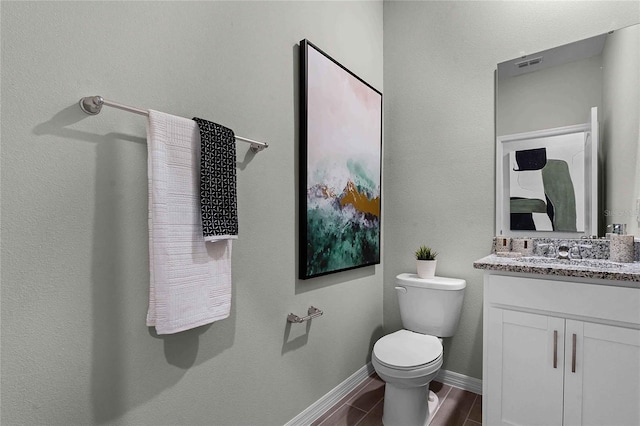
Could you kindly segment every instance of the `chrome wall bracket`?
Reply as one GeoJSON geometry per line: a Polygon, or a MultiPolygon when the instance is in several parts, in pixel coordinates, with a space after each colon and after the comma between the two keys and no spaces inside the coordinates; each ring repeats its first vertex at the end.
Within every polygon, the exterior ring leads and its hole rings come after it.
{"type": "Polygon", "coordinates": [[[96,115],[100,112],[104,102],[103,98],[100,96],[93,96],[89,97],[84,97],[80,99],[79,104],[81,109],[87,114],[92,115],[96,115]]]}
{"type": "Polygon", "coordinates": [[[287,316],[287,321],[293,323],[301,323],[323,315],[323,311],[317,308],[310,306],[308,310],[308,315],[304,317],[300,317],[292,313],[287,316]]]}

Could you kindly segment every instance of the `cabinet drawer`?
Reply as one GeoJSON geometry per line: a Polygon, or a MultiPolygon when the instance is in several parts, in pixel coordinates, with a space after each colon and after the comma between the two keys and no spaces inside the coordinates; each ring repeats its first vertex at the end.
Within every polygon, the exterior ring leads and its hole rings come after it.
{"type": "Polygon", "coordinates": [[[640,289],[632,288],[539,279],[487,274],[485,278],[485,288],[484,297],[487,304],[494,306],[510,306],[556,314],[561,317],[572,316],[640,325],[640,289]]]}

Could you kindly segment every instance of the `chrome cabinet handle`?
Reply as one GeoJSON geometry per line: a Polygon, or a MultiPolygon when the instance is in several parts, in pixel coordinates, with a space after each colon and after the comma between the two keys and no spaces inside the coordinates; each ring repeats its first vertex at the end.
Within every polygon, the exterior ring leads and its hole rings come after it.
{"type": "Polygon", "coordinates": [[[572,339],[572,373],[575,373],[576,371],[576,344],[577,338],[576,334],[573,334],[572,339]]]}
{"type": "Polygon", "coordinates": [[[554,336],[553,363],[553,368],[556,369],[557,367],[557,353],[558,335],[558,331],[556,330],[554,330],[554,336]]]}

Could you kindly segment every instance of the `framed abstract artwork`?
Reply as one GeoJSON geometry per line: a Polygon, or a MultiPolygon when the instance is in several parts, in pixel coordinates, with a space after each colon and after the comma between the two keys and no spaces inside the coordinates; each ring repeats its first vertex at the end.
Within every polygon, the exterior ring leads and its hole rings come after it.
{"type": "Polygon", "coordinates": [[[343,66],[306,39],[300,42],[300,126],[299,239],[299,278],[304,279],[380,263],[382,123],[382,93],[343,66]]]}
{"type": "Polygon", "coordinates": [[[565,238],[577,238],[596,234],[598,223],[598,188],[597,181],[598,138],[597,107],[590,112],[590,119],[588,123],[497,137],[496,157],[496,234],[504,236],[527,236],[565,238]]]}

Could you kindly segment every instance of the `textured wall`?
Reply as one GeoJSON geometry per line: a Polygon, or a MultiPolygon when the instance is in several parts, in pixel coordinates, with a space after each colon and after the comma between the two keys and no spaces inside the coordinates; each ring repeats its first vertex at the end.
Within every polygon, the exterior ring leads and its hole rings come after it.
{"type": "Polygon", "coordinates": [[[638,180],[640,171],[640,159],[638,155],[640,148],[640,129],[639,125],[640,115],[640,24],[613,33],[608,37],[603,54],[604,70],[604,88],[603,92],[604,116],[603,149],[604,187],[603,211],[605,210],[604,223],[624,223],[628,225],[627,233],[640,236],[638,229],[638,207],[635,200],[640,199],[640,184],[638,180]]]}
{"type": "Polygon", "coordinates": [[[383,87],[382,2],[2,2],[2,170],[2,424],[61,425],[83,424],[278,425],[288,421],[367,362],[372,343],[382,330],[382,270],[381,265],[302,282],[296,279],[298,41],[306,37],[382,91],[383,87]],[[80,96],[97,95],[127,104],[190,117],[196,115],[226,124],[242,136],[270,142],[269,149],[253,156],[245,144],[238,143],[238,177],[240,236],[233,250],[233,305],[229,319],[176,335],[158,337],[145,326],[148,286],[147,200],[145,118],[107,107],[96,117],[88,117],[76,106],[80,96]],[[309,326],[285,324],[288,312],[303,314],[311,303],[326,312],[309,326]]]}
{"type": "Polygon", "coordinates": [[[636,23],[640,17],[639,2],[384,2],[385,92],[385,214],[384,311],[385,331],[393,331],[401,326],[393,279],[398,273],[416,270],[412,253],[420,244],[427,243],[439,252],[438,275],[465,278],[468,284],[460,326],[457,335],[445,342],[445,368],[480,379],[482,368],[482,274],[471,266],[473,261],[488,254],[494,230],[494,181],[495,159],[494,104],[494,73],[497,63],[636,23]]]}
{"type": "Polygon", "coordinates": [[[384,286],[384,319],[387,332],[401,327],[392,280],[397,273],[414,270],[413,250],[424,242],[441,251],[438,274],[466,278],[469,284],[459,332],[445,344],[445,368],[475,377],[481,376],[481,275],[470,263],[488,252],[493,231],[494,183],[493,73],[498,62],[638,22],[638,2],[389,2],[384,5],[385,76],[384,279],[380,265],[303,282],[296,280],[297,42],[305,36],[382,91],[383,87],[383,5],[378,2],[1,2],[2,95],[2,253],[2,424],[283,424],[367,362],[373,341],[381,335],[384,286]],[[97,94],[116,101],[190,117],[197,114],[232,127],[241,136],[270,141],[272,147],[254,157],[243,144],[238,145],[238,173],[241,238],[234,246],[234,298],[230,319],[177,336],[157,337],[144,326],[148,287],[145,119],[109,108],[95,118],[84,115],[75,104],[80,97],[97,94]],[[325,316],[306,326],[286,327],[287,312],[303,313],[311,303],[325,310],[325,316]]]}
{"type": "Polygon", "coordinates": [[[602,108],[602,56],[598,55],[581,60],[506,79],[498,80],[496,94],[496,135],[499,136],[586,123],[590,121],[591,107],[598,107],[600,112],[602,108]]]}

